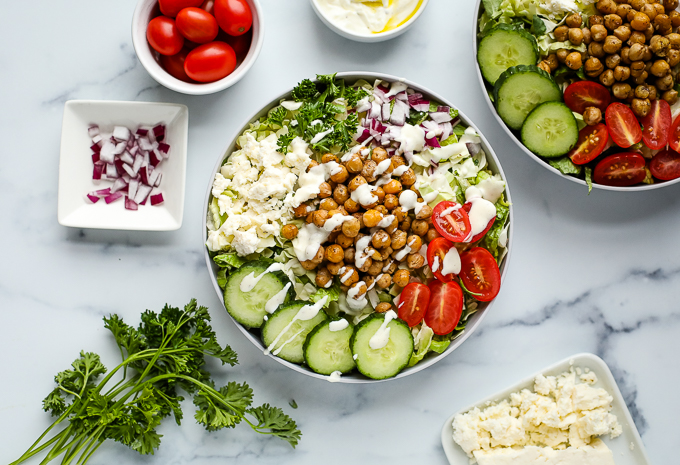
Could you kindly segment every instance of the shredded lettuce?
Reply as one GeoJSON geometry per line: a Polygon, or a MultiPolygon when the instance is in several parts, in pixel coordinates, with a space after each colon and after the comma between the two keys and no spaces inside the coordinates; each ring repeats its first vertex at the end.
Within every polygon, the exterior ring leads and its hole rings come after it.
{"type": "Polygon", "coordinates": [[[444,352],[449,346],[452,340],[452,339],[445,337],[439,336],[435,336],[431,342],[430,347],[430,351],[432,351],[440,354],[444,352]]]}
{"type": "Polygon", "coordinates": [[[585,167],[585,180],[588,187],[588,194],[590,194],[592,190],[593,186],[592,179],[592,169],[589,167],[585,167]]]}
{"type": "Polygon", "coordinates": [[[340,294],[340,289],[337,283],[334,283],[331,287],[327,288],[319,288],[313,293],[309,297],[310,302],[317,302],[325,296],[329,297],[324,306],[324,308],[328,307],[332,302],[338,301],[340,294]]]}
{"type": "Polygon", "coordinates": [[[496,219],[490,230],[487,233],[481,240],[480,245],[490,251],[495,259],[499,259],[499,250],[498,240],[509,216],[510,206],[505,200],[503,194],[500,199],[496,203],[496,219]]]}
{"type": "Polygon", "coordinates": [[[217,274],[217,280],[218,286],[222,289],[224,289],[226,285],[227,280],[226,275],[227,269],[225,268],[220,268],[220,269],[217,274]]]}
{"type": "Polygon", "coordinates": [[[240,257],[234,252],[230,252],[228,253],[220,254],[213,257],[213,261],[220,267],[230,270],[233,268],[238,268],[242,266],[247,261],[240,257]]]}
{"type": "Polygon", "coordinates": [[[582,167],[573,163],[568,157],[565,157],[557,159],[551,159],[547,162],[552,166],[557,169],[562,173],[566,175],[581,175],[582,167]]]}

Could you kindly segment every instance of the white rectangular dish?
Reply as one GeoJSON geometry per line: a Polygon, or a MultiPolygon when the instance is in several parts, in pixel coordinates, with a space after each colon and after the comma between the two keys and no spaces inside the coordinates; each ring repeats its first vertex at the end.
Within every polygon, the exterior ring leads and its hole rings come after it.
{"type": "Polygon", "coordinates": [[[469,457],[452,439],[453,432],[452,423],[455,416],[467,412],[476,407],[483,409],[489,403],[497,402],[509,397],[511,393],[526,389],[533,390],[534,380],[538,374],[555,376],[575,368],[588,369],[596,374],[598,381],[594,386],[604,388],[613,398],[611,414],[616,415],[623,431],[620,436],[612,440],[607,436],[599,437],[612,450],[614,460],[617,465],[649,465],[650,462],[639,434],[621,393],[611,372],[605,362],[594,354],[582,353],[570,357],[544,369],[501,391],[457,412],[447,419],[442,429],[441,437],[444,450],[450,465],[469,465],[469,457]]]}
{"type": "Polygon", "coordinates": [[[182,224],[185,189],[188,129],[188,110],[185,105],[164,103],[75,100],[66,102],[64,110],[60,153],[58,197],[58,223],[70,227],[105,229],[167,231],[179,229],[182,224]],[[117,125],[135,128],[140,125],[150,126],[163,122],[166,126],[166,141],[170,146],[169,158],[163,162],[161,191],[164,197],[164,203],[156,206],[144,205],[135,211],[125,210],[123,198],[108,205],[103,201],[92,204],[84,198],[88,192],[110,187],[111,182],[92,180],[91,140],[88,134],[88,127],[96,123],[104,133],[109,132],[117,125]]]}

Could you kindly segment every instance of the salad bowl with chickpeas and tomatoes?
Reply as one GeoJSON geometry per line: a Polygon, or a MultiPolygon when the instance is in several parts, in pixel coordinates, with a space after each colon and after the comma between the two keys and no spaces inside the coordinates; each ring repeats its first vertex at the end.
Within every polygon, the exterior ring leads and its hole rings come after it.
{"type": "Polygon", "coordinates": [[[376,73],[340,73],[304,80],[260,111],[243,126],[217,162],[206,197],[204,235],[206,258],[214,285],[227,310],[244,334],[263,352],[299,372],[334,382],[365,382],[405,376],[425,368],[455,349],[474,331],[501,289],[512,240],[512,208],[506,182],[498,160],[478,130],[446,100],[407,80],[376,73]]]}
{"type": "Polygon", "coordinates": [[[474,38],[480,81],[487,91],[488,102],[502,126],[524,151],[551,171],[588,186],[611,190],[647,190],[680,182],[680,104],[678,97],[680,65],[680,14],[677,0],[479,0],[474,38]]]}

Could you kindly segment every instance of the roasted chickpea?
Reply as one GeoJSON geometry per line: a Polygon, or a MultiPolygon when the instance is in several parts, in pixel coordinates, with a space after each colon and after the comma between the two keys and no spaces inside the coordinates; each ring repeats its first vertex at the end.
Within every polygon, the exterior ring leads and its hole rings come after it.
{"type": "Polygon", "coordinates": [[[407,256],[407,263],[408,267],[414,270],[415,270],[419,269],[423,267],[425,263],[425,260],[423,256],[418,253],[414,253],[407,256]]]}
{"type": "Polygon", "coordinates": [[[666,11],[667,10],[673,10],[677,9],[679,4],[678,0],[663,0],[663,5],[666,11]]]}
{"type": "Polygon", "coordinates": [[[628,2],[634,10],[639,11],[640,11],[645,4],[647,4],[648,0],[629,0],[628,2]]]}
{"type": "Polygon", "coordinates": [[[307,261],[301,261],[300,263],[303,268],[308,271],[314,270],[320,264],[308,259],[307,261]]]}
{"type": "Polygon", "coordinates": [[[674,82],[673,76],[670,74],[668,74],[663,77],[661,77],[657,79],[655,84],[657,89],[664,91],[670,90],[673,86],[674,82]]]}
{"type": "Polygon", "coordinates": [[[298,232],[298,228],[296,225],[292,224],[287,224],[282,227],[281,234],[285,239],[291,240],[295,238],[297,236],[298,232]]]}
{"type": "Polygon", "coordinates": [[[637,43],[641,44],[645,44],[646,40],[646,37],[644,33],[637,31],[633,31],[627,43],[632,46],[633,44],[637,43]]]}
{"type": "Polygon", "coordinates": [[[579,13],[575,13],[568,16],[567,17],[565,21],[567,26],[570,28],[580,28],[582,24],[582,19],[580,14],[579,13]]]}
{"type": "Polygon", "coordinates": [[[680,26],[680,12],[673,10],[668,13],[669,19],[670,17],[672,28],[676,28],[680,26]]]}
{"type": "Polygon", "coordinates": [[[671,48],[670,40],[666,37],[656,35],[651,38],[650,43],[650,48],[651,52],[660,57],[666,57],[671,48]]]}
{"type": "Polygon", "coordinates": [[[394,218],[390,224],[390,225],[383,229],[389,233],[387,234],[391,234],[398,229],[399,223],[395,216],[394,218]]]}
{"type": "Polygon", "coordinates": [[[318,270],[315,278],[315,282],[318,287],[324,288],[331,283],[333,278],[328,269],[324,267],[318,270]]]}
{"type": "Polygon", "coordinates": [[[392,249],[397,250],[402,248],[406,245],[407,239],[407,233],[403,230],[400,229],[391,234],[391,245],[392,249]]]}
{"type": "Polygon", "coordinates": [[[334,210],[338,208],[338,204],[337,203],[334,199],[330,198],[326,198],[321,201],[319,205],[319,208],[323,210],[329,211],[334,210]]]}
{"type": "Polygon", "coordinates": [[[370,275],[364,275],[362,278],[362,279],[365,283],[368,289],[373,289],[375,280],[375,277],[370,275]]]}
{"type": "Polygon", "coordinates": [[[354,213],[359,211],[360,209],[360,205],[356,202],[350,198],[345,201],[343,205],[346,210],[350,213],[354,213]]]}
{"type": "Polygon", "coordinates": [[[356,297],[354,298],[359,298],[363,297],[366,293],[367,291],[367,287],[365,283],[365,282],[360,281],[358,282],[353,284],[350,288],[348,292],[348,294],[350,293],[356,297]]]}
{"type": "Polygon", "coordinates": [[[620,3],[619,5],[618,3],[616,14],[620,16],[622,18],[626,18],[628,14],[632,9],[631,5],[630,5],[626,3],[620,3]]]}
{"type": "Polygon", "coordinates": [[[583,42],[583,33],[581,29],[579,28],[571,28],[568,32],[568,36],[569,40],[573,45],[578,46],[583,42]]]}
{"type": "Polygon", "coordinates": [[[670,47],[675,50],[676,50],[680,49],[680,34],[676,33],[671,33],[667,35],[666,36],[666,37],[669,41],[670,47]]]}
{"type": "Polygon", "coordinates": [[[399,180],[403,186],[408,187],[409,187],[415,184],[416,180],[415,172],[410,168],[409,168],[401,175],[399,180]]]}
{"type": "Polygon", "coordinates": [[[404,220],[407,216],[407,212],[405,211],[404,211],[403,207],[399,206],[392,211],[392,213],[396,218],[398,222],[400,222],[404,220]]]}
{"type": "Polygon", "coordinates": [[[645,50],[645,46],[641,44],[635,44],[631,45],[630,48],[628,55],[629,59],[634,62],[642,60],[645,50]]]}
{"type": "Polygon", "coordinates": [[[639,31],[645,31],[650,24],[650,19],[645,13],[638,12],[634,16],[630,23],[632,29],[639,31]]]}
{"type": "Polygon", "coordinates": [[[384,205],[387,209],[391,211],[392,210],[399,206],[399,201],[397,196],[393,194],[386,194],[385,198],[384,199],[384,205]]]}
{"type": "Polygon", "coordinates": [[[378,260],[373,260],[372,264],[367,271],[367,272],[370,276],[375,277],[382,273],[383,262],[378,260]]]}
{"type": "Polygon", "coordinates": [[[368,182],[372,182],[376,180],[375,172],[377,168],[377,163],[372,160],[367,160],[364,164],[361,174],[368,182]]]}
{"type": "Polygon", "coordinates": [[[582,65],[582,58],[580,53],[576,52],[573,52],[568,55],[565,63],[570,69],[575,70],[579,69],[582,65]]]}
{"type": "Polygon", "coordinates": [[[645,70],[645,63],[642,61],[635,61],[631,63],[630,67],[631,71],[631,75],[634,77],[640,76],[645,70]]]}
{"type": "Polygon", "coordinates": [[[606,37],[603,48],[606,53],[611,54],[617,53],[622,47],[622,41],[615,36],[611,35],[606,37]]]}
{"type": "Polygon", "coordinates": [[[309,212],[310,208],[308,204],[302,204],[297,207],[294,208],[294,217],[297,218],[302,218],[306,217],[309,212]]]}
{"type": "Polygon", "coordinates": [[[660,32],[665,29],[672,28],[671,20],[669,16],[665,14],[660,14],[655,17],[653,22],[654,28],[660,32]]]}
{"type": "Polygon", "coordinates": [[[600,73],[599,80],[602,85],[609,87],[609,86],[613,85],[615,81],[614,77],[614,73],[612,69],[608,69],[601,74],[600,73]]]}
{"type": "Polygon", "coordinates": [[[393,277],[393,279],[394,283],[401,287],[404,287],[409,283],[410,279],[410,272],[405,269],[401,269],[396,271],[393,277]]]}
{"type": "Polygon", "coordinates": [[[377,276],[376,279],[376,284],[379,288],[384,289],[388,288],[392,283],[392,279],[391,275],[384,272],[383,273],[377,276]]]}
{"type": "Polygon", "coordinates": [[[651,23],[645,31],[643,31],[647,42],[652,38],[655,33],[655,30],[653,25],[651,23]]]}
{"type": "Polygon", "coordinates": [[[375,227],[383,219],[383,215],[375,209],[370,209],[363,213],[363,222],[366,227],[371,228],[375,227]]]}
{"type": "Polygon", "coordinates": [[[633,99],[631,104],[631,108],[634,114],[639,117],[644,117],[648,114],[651,109],[651,102],[647,99],[633,99]]]}
{"type": "Polygon", "coordinates": [[[307,167],[306,170],[308,172],[313,168],[316,166],[320,165],[319,164],[316,160],[310,160],[310,162],[307,167]]]}
{"type": "Polygon", "coordinates": [[[431,242],[438,237],[442,237],[441,236],[435,228],[430,228],[427,233],[426,238],[428,243],[431,242]]]}
{"type": "Polygon", "coordinates": [[[406,231],[410,230],[412,222],[412,220],[410,216],[406,216],[403,221],[399,223],[399,229],[406,231]]]}
{"type": "Polygon", "coordinates": [[[328,211],[324,210],[318,210],[313,213],[313,221],[316,226],[320,228],[323,227],[326,221],[329,217],[328,211]]]}
{"type": "Polygon", "coordinates": [[[588,54],[593,57],[596,57],[600,59],[604,58],[606,55],[604,51],[603,46],[601,43],[597,42],[591,42],[591,43],[588,47],[588,54]]]}
{"type": "Polygon", "coordinates": [[[423,220],[414,220],[411,226],[411,231],[416,234],[420,236],[424,236],[427,232],[429,228],[427,221],[423,220]]]}
{"type": "Polygon", "coordinates": [[[655,7],[657,15],[666,13],[666,11],[662,3],[660,1],[657,3],[652,2],[654,7],[655,7]]]}
{"type": "Polygon", "coordinates": [[[588,24],[591,29],[595,25],[602,25],[604,22],[603,16],[599,15],[592,15],[594,16],[590,16],[588,20],[588,24]]]}
{"type": "Polygon", "coordinates": [[[596,42],[601,42],[605,40],[607,36],[607,30],[605,26],[601,25],[596,25],[591,27],[591,32],[592,40],[596,42]]]}
{"type": "Polygon", "coordinates": [[[330,263],[326,264],[326,266],[330,274],[334,276],[338,275],[340,269],[341,269],[345,266],[343,262],[339,262],[341,263],[330,263]]]}
{"type": "Polygon", "coordinates": [[[409,236],[408,237],[406,243],[410,249],[414,252],[418,252],[422,246],[423,244],[422,238],[419,235],[413,234],[409,236]]]}
{"type": "Polygon", "coordinates": [[[649,91],[649,97],[650,101],[658,99],[657,98],[657,89],[656,87],[652,85],[648,85],[649,91]]]}
{"type": "Polygon", "coordinates": [[[583,43],[587,45],[591,43],[592,39],[592,35],[589,28],[584,27],[584,28],[581,29],[583,36],[583,43]]]}
{"type": "Polygon", "coordinates": [[[358,188],[360,186],[367,183],[367,179],[360,175],[356,175],[350,182],[348,186],[350,192],[352,192],[358,188]]]}
{"type": "Polygon", "coordinates": [[[662,77],[670,73],[670,67],[668,62],[664,60],[656,60],[652,65],[650,70],[651,74],[658,77],[662,77]]]}
{"type": "Polygon", "coordinates": [[[585,63],[584,67],[585,69],[585,74],[590,77],[597,77],[603,71],[604,67],[599,59],[595,57],[590,57],[585,63]]]}
{"type": "Polygon", "coordinates": [[[397,194],[401,192],[402,190],[402,186],[400,182],[395,179],[393,179],[386,183],[383,187],[383,189],[386,194],[397,194]]]}
{"type": "Polygon", "coordinates": [[[339,184],[344,183],[347,179],[349,175],[348,171],[344,165],[339,165],[339,168],[338,166],[339,171],[334,174],[331,174],[330,179],[332,181],[339,184]]]}
{"type": "Polygon", "coordinates": [[[643,71],[640,75],[633,78],[633,82],[637,85],[645,83],[648,77],[648,73],[647,71],[643,71]]]}
{"type": "Polygon", "coordinates": [[[381,261],[386,261],[391,255],[393,253],[393,249],[389,246],[388,246],[379,250],[379,251],[381,255],[381,261]]]}
{"type": "Polygon", "coordinates": [[[333,198],[339,205],[344,204],[347,199],[349,199],[349,193],[346,185],[342,184],[338,184],[335,188],[333,192],[333,198]]]}
{"type": "Polygon", "coordinates": [[[365,251],[368,256],[374,260],[381,260],[382,262],[382,253],[378,250],[374,248],[369,246],[370,247],[367,247],[365,251]]]}
{"type": "Polygon", "coordinates": [[[648,4],[643,5],[641,9],[640,8],[640,12],[648,16],[648,17],[652,22],[658,13],[654,5],[648,3],[648,4]]]}
{"type": "Polygon", "coordinates": [[[363,168],[363,162],[361,158],[358,154],[353,154],[350,158],[345,164],[346,167],[349,172],[355,174],[361,172],[363,168]]]}
{"type": "Polygon", "coordinates": [[[327,182],[322,182],[320,185],[320,191],[318,195],[319,198],[327,198],[331,196],[332,194],[332,190],[331,185],[327,182]]]}
{"type": "Polygon", "coordinates": [[[649,98],[650,91],[648,86],[643,84],[636,87],[634,92],[634,96],[639,99],[645,99],[649,98]]]}
{"type": "Polygon", "coordinates": [[[359,263],[355,263],[357,266],[358,271],[366,273],[373,264],[373,260],[366,251],[358,251],[357,254],[358,258],[360,258],[359,263]]]}
{"type": "MultiPolygon", "coordinates": [[[[383,230],[378,230],[373,236],[371,242],[376,249],[380,249],[391,246],[391,237],[387,232],[383,230]]],[[[382,252],[381,255],[382,257],[382,252]]]]}
{"type": "Polygon", "coordinates": [[[620,39],[623,42],[627,41],[630,37],[632,33],[632,32],[628,24],[625,24],[620,26],[613,31],[613,35],[620,39]]]}
{"type": "Polygon", "coordinates": [[[315,214],[315,212],[313,211],[308,213],[305,219],[306,224],[312,224],[314,220],[315,214]]]}
{"type": "MultiPolygon", "coordinates": [[[[352,238],[356,237],[359,233],[361,227],[361,223],[359,219],[355,218],[343,222],[342,227],[342,234],[348,238],[352,238]]],[[[343,247],[347,247],[344,244],[343,247]]]]}
{"type": "Polygon", "coordinates": [[[389,302],[381,302],[375,307],[375,311],[378,313],[384,313],[394,308],[393,307],[389,302]]]}
{"type": "Polygon", "coordinates": [[[432,209],[429,205],[425,204],[427,205],[422,206],[416,215],[416,219],[420,220],[430,218],[432,214],[432,209]]]}
{"type": "Polygon", "coordinates": [[[335,241],[336,243],[345,249],[350,248],[353,244],[353,238],[350,237],[341,232],[336,238],[335,241]]]}
{"type": "Polygon", "coordinates": [[[605,63],[608,69],[614,69],[615,67],[620,65],[622,60],[622,55],[624,53],[624,49],[625,49],[627,54],[627,51],[628,47],[625,47],[622,51],[621,55],[617,54],[610,55],[605,59],[605,63]]]}
{"type": "Polygon", "coordinates": [[[337,244],[332,244],[327,246],[325,250],[325,259],[333,263],[338,263],[342,261],[344,257],[344,251],[342,247],[337,244]]]}
{"type": "Polygon", "coordinates": [[[584,112],[583,115],[584,122],[588,125],[592,126],[598,124],[602,118],[602,114],[600,109],[596,107],[587,107],[584,112]]]}
{"type": "MultiPolygon", "coordinates": [[[[341,283],[346,286],[351,286],[359,281],[360,276],[357,270],[354,266],[350,265],[346,265],[339,269],[337,274],[339,277],[341,283]]],[[[332,270],[328,269],[332,274],[332,270]]]]}
{"type": "Polygon", "coordinates": [[[625,81],[630,77],[630,69],[629,67],[621,66],[617,66],[614,70],[614,76],[615,80],[620,82],[625,81]]]}
{"type": "Polygon", "coordinates": [[[615,97],[623,100],[628,98],[631,92],[631,86],[626,83],[615,83],[612,87],[612,92],[615,97]]]}
{"type": "Polygon", "coordinates": [[[617,3],[613,0],[598,0],[596,5],[599,12],[603,14],[610,14],[615,13],[617,9],[617,3]]]}
{"type": "Polygon", "coordinates": [[[680,63],[680,50],[679,50],[672,49],[668,51],[667,60],[670,66],[674,67],[680,63]]]}
{"type": "Polygon", "coordinates": [[[371,159],[377,163],[379,163],[384,160],[388,158],[388,152],[382,147],[375,147],[371,152],[371,159]]]}
{"type": "Polygon", "coordinates": [[[552,53],[545,58],[545,60],[553,71],[557,69],[559,67],[559,63],[557,59],[556,54],[552,53]]]}
{"type": "Polygon", "coordinates": [[[614,30],[623,24],[623,20],[622,19],[619,15],[614,13],[614,14],[605,15],[604,18],[604,24],[606,28],[613,31],[614,30]]]}
{"type": "Polygon", "coordinates": [[[563,42],[567,40],[568,38],[569,28],[567,25],[563,25],[555,28],[553,32],[557,41],[563,42]]]}
{"type": "Polygon", "coordinates": [[[323,155],[322,154],[321,163],[325,164],[331,162],[339,163],[338,157],[330,153],[327,153],[323,155]]]}
{"type": "Polygon", "coordinates": [[[668,102],[670,106],[671,105],[674,105],[678,100],[678,93],[675,89],[671,89],[666,91],[662,94],[662,99],[668,102]]]}

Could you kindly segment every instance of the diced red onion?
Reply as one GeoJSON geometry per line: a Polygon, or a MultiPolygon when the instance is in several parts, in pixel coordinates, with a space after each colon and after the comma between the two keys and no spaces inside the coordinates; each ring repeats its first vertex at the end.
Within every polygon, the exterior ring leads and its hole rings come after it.
{"type": "Polygon", "coordinates": [[[91,203],[97,203],[100,199],[101,198],[97,196],[92,194],[93,193],[89,193],[85,196],[90,200],[91,203]]]}
{"type": "Polygon", "coordinates": [[[162,193],[157,193],[159,194],[151,195],[150,198],[150,202],[152,206],[159,205],[163,203],[164,203],[164,199],[162,193]]]}
{"type": "Polygon", "coordinates": [[[137,172],[136,174],[133,169],[130,165],[126,164],[122,164],[123,168],[127,175],[133,178],[137,176],[137,172]]]}
{"type": "MultiPolygon", "coordinates": [[[[436,136],[433,135],[433,137],[428,138],[426,134],[425,143],[430,147],[437,148],[441,147],[438,140],[437,140],[436,136]]],[[[432,133],[428,133],[428,135],[430,134],[432,133]]]]}
{"type": "Polygon", "coordinates": [[[153,146],[149,139],[145,137],[140,137],[138,140],[139,145],[140,149],[145,151],[149,151],[153,149],[153,146]]]}
{"type": "Polygon", "coordinates": [[[382,105],[382,109],[380,119],[383,121],[387,121],[389,120],[391,111],[390,110],[390,105],[389,103],[385,103],[382,105]]]}
{"type": "Polygon", "coordinates": [[[113,203],[112,202],[117,200],[123,196],[124,195],[120,192],[116,192],[109,195],[104,198],[104,199],[107,204],[113,203]]]}
{"type": "Polygon", "coordinates": [[[100,159],[108,163],[113,163],[115,155],[114,152],[116,147],[108,139],[103,142],[100,152],[100,159]]]}
{"type": "Polygon", "coordinates": [[[124,166],[126,166],[120,158],[116,158],[114,161],[114,164],[116,168],[117,176],[121,176],[127,172],[124,170],[124,166]]]}
{"type": "Polygon", "coordinates": [[[156,140],[160,141],[162,140],[164,135],[165,135],[165,125],[161,124],[157,125],[153,128],[153,133],[156,139],[156,140]]]}
{"type": "Polygon", "coordinates": [[[144,162],[144,156],[138,153],[135,157],[132,169],[133,174],[130,175],[132,176],[136,176],[139,170],[144,162]]]}
{"type": "Polygon", "coordinates": [[[92,124],[88,129],[88,134],[91,138],[95,136],[100,134],[99,126],[95,124],[92,124]]]}
{"type": "Polygon", "coordinates": [[[454,128],[460,123],[460,119],[461,118],[457,117],[450,123],[452,124],[452,128],[454,128]]]}
{"type": "Polygon", "coordinates": [[[438,112],[442,112],[449,113],[450,111],[450,107],[446,106],[438,106],[437,111],[438,112]]]}
{"type": "Polygon", "coordinates": [[[148,171],[146,166],[142,166],[139,171],[140,176],[140,180],[143,184],[150,185],[148,171]]]}
{"type": "Polygon", "coordinates": [[[134,211],[138,210],[138,206],[136,202],[128,197],[129,196],[126,196],[125,201],[125,209],[134,211]]]}
{"type": "Polygon", "coordinates": [[[131,135],[130,131],[127,127],[123,126],[115,126],[112,135],[116,140],[121,141],[127,141],[130,139],[130,135],[131,135]]]}
{"type": "Polygon", "coordinates": [[[149,164],[155,167],[156,166],[162,161],[162,157],[161,156],[158,152],[154,151],[149,156],[149,164]]]}
{"type": "Polygon", "coordinates": [[[440,139],[443,141],[447,139],[452,134],[453,130],[452,124],[449,122],[441,124],[439,126],[441,130],[441,134],[440,139]]]}
{"type": "Polygon", "coordinates": [[[481,144],[473,143],[468,142],[467,144],[466,142],[466,146],[469,152],[472,156],[477,155],[481,150],[481,144]]]}
{"type": "Polygon", "coordinates": [[[115,155],[119,155],[123,153],[127,147],[127,143],[124,141],[117,143],[115,147],[114,152],[115,155]]]}
{"type": "Polygon", "coordinates": [[[160,142],[158,146],[158,151],[160,151],[162,153],[166,154],[169,152],[170,146],[170,145],[163,142],[160,142]]]}
{"type": "MultiPolygon", "coordinates": [[[[148,166],[150,163],[150,157],[148,152],[143,154],[143,159],[141,167],[142,166],[148,166]]],[[[156,152],[155,150],[151,153],[155,153],[156,152]]],[[[156,156],[158,156],[157,154],[156,156]]]]}
{"type": "Polygon", "coordinates": [[[142,136],[146,136],[148,132],[148,129],[138,128],[136,132],[136,135],[142,136]]]}
{"type": "Polygon", "coordinates": [[[120,160],[124,163],[130,165],[134,164],[134,158],[130,152],[126,151],[122,154],[121,153],[120,160]]]}
{"type": "Polygon", "coordinates": [[[142,184],[140,184],[137,189],[136,195],[134,197],[134,201],[138,204],[143,204],[150,193],[153,187],[142,184]]]}
{"type": "MultiPolygon", "coordinates": [[[[409,105],[419,104],[423,97],[422,93],[417,92],[413,92],[415,93],[408,94],[408,101],[409,105]]],[[[429,106],[429,101],[428,104],[429,106]]]]}
{"type": "Polygon", "coordinates": [[[448,112],[432,112],[434,113],[430,113],[430,117],[434,122],[439,123],[443,123],[447,122],[452,121],[453,118],[451,116],[448,112]]]}
{"type": "Polygon", "coordinates": [[[102,147],[98,144],[94,144],[90,146],[90,148],[93,152],[98,153],[100,152],[101,148],[102,147]]]}
{"type": "Polygon", "coordinates": [[[400,101],[408,102],[408,96],[406,92],[401,92],[395,95],[395,99],[399,100],[400,101]]]}
{"type": "Polygon", "coordinates": [[[93,179],[95,180],[99,180],[101,179],[104,168],[105,165],[101,164],[95,164],[93,168],[93,179]]]}
{"type": "Polygon", "coordinates": [[[128,187],[128,194],[133,200],[136,195],[138,189],[139,183],[139,181],[135,179],[131,179],[129,182],[128,187]]]}
{"type": "Polygon", "coordinates": [[[114,181],[114,185],[110,188],[110,192],[114,193],[115,192],[119,191],[125,188],[128,184],[123,178],[119,178],[114,181]]]}
{"type": "Polygon", "coordinates": [[[362,143],[366,141],[370,136],[370,133],[369,129],[364,128],[362,134],[356,139],[358,143],[362,143]]]}
{"type": "Polygon", "coordinates": [[[381,104],[377,101],[373,100],[375,101],[371,102],[371,107],[370,111],[367,116],[372,119],[379,118],[381,115],[382,109],[381,104]]]}
{"type": "Polygon", "coordinates": [[[111,188],[107,188],[105,189],[101,189],[94,192],[94,194],[100,197],[105,197],[111,194],[112,193],[111,188]]]}
{"type": "Polygon", "coordinates": [[[106,174],[107,178],[114,179],[118,177],[118,175],[117,170],[115,165],[110,163],[107,163],[106,168],[106,174]]]}
{"type": "Polygon", "coordinates": [[[139,146],[135,144],[129,151],[130,155],[134,157],[137,153],[139,150],[139,146]]]}
{"type": "Polygon", "coordinates": [[[97,145],[101,145],[101,144],[103,140],[102,136],[98,134],[91,138],[93,144],[97,145]]]}
{"type": "Polygon", "coordinates": [[[159,173],[154,184],[154,187],[159,187],[161,183],[163,174],[161,173],[159,173]]]}
{"type": "Polygon", "coordinates": [[[92,154],[92,158],[93,164],[100,162],[100,156],[98,152],[92,154]]]}

